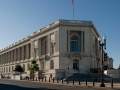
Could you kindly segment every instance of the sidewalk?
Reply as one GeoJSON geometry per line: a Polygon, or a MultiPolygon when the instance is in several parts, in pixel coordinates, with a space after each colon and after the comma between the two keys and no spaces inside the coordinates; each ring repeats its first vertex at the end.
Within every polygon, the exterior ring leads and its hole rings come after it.
{"type": "MultiPolygon", "coordinates": [[[[28,81],[33,82],[38,82],[42,83],[53,84],[55,84],[59,85],[57,84],[61,85],[74,86],[83,87],[94,88],[98,88],[109,89],[110,90],[111,89],[112,90],[111,83],[104,83],[105,85],[105,87],[100,87],[100,84],[102,83],[95,82],[94,85],[96,86],[93,86],[93,82],[87,82],[87,84],[86,86],[86,82],[80,82],[80,86],[79,84],[79,80],[78,82],[76,81],[74,81],[74,85],[72,81],[69,81],[68,85],[67,82],[68,81],[63,81],[63,84],[62,81],[59,81],[59,83],[57,83],[57,80],[54,80],[54,83],[53,82],[53,80],[50,81],[50,83],[47,79],[45,83],[45,81],[44,79],[43,82],[41,81],[43,80],[38,81],[32,81],[28,80],[30,81],[26,80],[20,80],[23,81],[27,81],[30,82],[28,81]]],[[[113,83],[113,89],[116,90],[120,90],[120,83],[113,83]]]]}

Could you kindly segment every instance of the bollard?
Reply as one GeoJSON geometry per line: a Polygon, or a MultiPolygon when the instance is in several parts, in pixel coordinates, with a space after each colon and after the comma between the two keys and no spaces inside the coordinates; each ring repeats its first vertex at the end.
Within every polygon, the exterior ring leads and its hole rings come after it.
{"type": "Polygon", "coordinates": [[[45,78],[45,83],[46,81],[46,76],[45,78]]]}
{"type": "Polygon", "coordinates": [[[57,83],[59,83],[58,77],[57,79],[57,83]]]}
{"type": "Polygon", "coordinates": [[[54,82],[54,76],[53,78],[53,84],[54,82]]]}
{"type": "Polygon", "coordinates": [[[111,81],[111,88],[113,88],[113,78],[111,81]]]}
{"type": "Polygon", "coordinates": [[[79,80],[79,86],[80,84],[80,78],[79,80]]]}
{"type": "Polygon", "coordinates": [[[63,78],[62,80],[62,85],[63,83],[63,78]]]}
{"type": "Polygon", "coordinates": [[[42,83],[43,81],[43,76],[42,78],[42,83]]]}
{"type": "Polygon", "coordinates": [[[73,79],[73,85],[74,83],[74,77],[73,79]]]}
{"type": "Polygon", "coordinates": [[[94,81],[94,77],[93,80],[93,86],[95,86],[94,81]]]}
{"type": "Polygon", "coordinates": [[[50,81],[50,76],[49,78],[49,83],[50,81]]]}
{"type": "Polygon", "coordinates": [[[69,80],[67,78],[67,84],[69,84],[69,80]]]}
{"type": "Polygon", "coordinates": [[[40,82],[40,77],[38,77],[38,78],[40,82]]]}
{"type": "Polygon", "coordinates": [[[85,79],[86,83],[86,87],[87,85],[87,79],[85,79]]]}
{"type": "Polygon", "coordinates": [[[28,76],[28,80],[29,82],[29,78],[28,76]]]}

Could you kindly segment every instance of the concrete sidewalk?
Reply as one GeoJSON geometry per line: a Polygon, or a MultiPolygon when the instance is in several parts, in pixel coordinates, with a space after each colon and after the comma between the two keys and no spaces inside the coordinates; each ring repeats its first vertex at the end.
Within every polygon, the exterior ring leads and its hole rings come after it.
{"type": "MultiPolygon", "coordinates": [[[[105,85],[105,87],[100,87],[100,84],[102,83],[94,82],[95,87],[94,85],[93,87],[93,82],[87,82],[87,84],[86,86],[86,82],[80,82],[80,86],[79,84],[79,80],[78,82],[76,81],[74,81],[74,85],[72,81],[69,81],[68,85],[67,82],[68,81],[63,81],[63,84],[62,81],[58,81],[60,82],[58,84],[56,79],[55,81],[54,79],[54,83],[53,82],[51,79],[50,83],[47,79],[46,83],[44,79],[43,82],[41,81],[43,80],[37,81],[30,81],[29,79],[28,83],[29,81],[32,82],[38,82],[43,83],[56,84],[59,85],[57,84],[61,85],[74,86],[84,87],[88,87],[89,89],[89,87],[94,88],[102,88],[106,89],[104,88],[109,89],[113,89],[120,90],[120,83],[113,83],[113,88],[111,87],[111,83],[104,83],[105,85]]],[[[28,81],[26,80],[20,80],[23,81],[28,81]]]]}

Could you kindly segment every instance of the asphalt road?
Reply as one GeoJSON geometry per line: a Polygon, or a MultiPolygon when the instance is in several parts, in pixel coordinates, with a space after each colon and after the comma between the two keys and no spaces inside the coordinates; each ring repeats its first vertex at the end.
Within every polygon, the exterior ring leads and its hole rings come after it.
{"type": "MultiPolygon", "coordinates": [[[[54,84],[46,83],[38,82],[24,81],[12,80],[0,79],[0,90],[74,90],[72,89],[77,90],[101,90],[101,88],[86,87],[76,86],[71,85],[73,86],[71,86],[59,84],[54,84]]],[[[108,88],[102,88],[102,90],[106,90],[108,88]]],[[[114,89],[110,89],[110,88],[107,90],[112,90],[114,89]]],[[[120,90],[119,88],[118,90],[120,90]]]]}

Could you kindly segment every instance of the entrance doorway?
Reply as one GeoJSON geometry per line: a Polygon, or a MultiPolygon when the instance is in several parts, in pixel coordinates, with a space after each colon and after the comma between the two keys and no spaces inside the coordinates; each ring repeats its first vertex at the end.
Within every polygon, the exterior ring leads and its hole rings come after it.
{"type": "Polygon", "coordinates": [[[78,60],[73,60],[73,69],[78,69],[78,60]]]}

